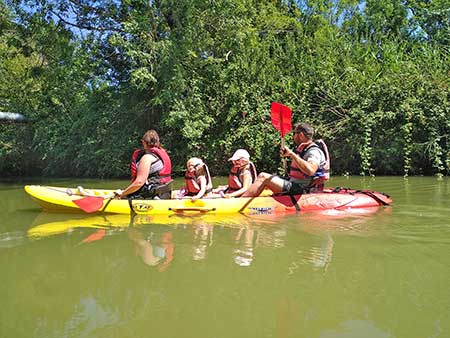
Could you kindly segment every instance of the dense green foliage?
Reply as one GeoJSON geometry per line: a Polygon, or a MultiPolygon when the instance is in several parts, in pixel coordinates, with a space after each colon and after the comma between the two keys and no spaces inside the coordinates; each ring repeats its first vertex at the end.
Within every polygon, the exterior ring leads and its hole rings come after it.
{"type": "Polygon", "coordinates": [[[409,175],[424,174],[447,175],[450,171],[450,107],[449,98],[450,50],[450,10],[448,1],[403,0],[369,1],[345,0],[207,0],[98,0],[94,1],[56,0],[0,0],[0,111],[20,112],[35,121],[27,125],[0,124],[0,176],[32,175],[110,177],[127,176],[130,152],[138,146],[141,135],[148,129],[156,129],[170,153],[177,171],[182,172],[187,157],[196,155],[205,158],[213,174],[223,174],[227,171],[226,160],[237,148],[247,147],[260,170],[276,172],[280,165],[278,150],[281,138],[270,123],[269,108],[272,101],[282,102],[293,108],[295,122],[305,121],[315,125],[318,137],[326,139],[331,153],[333,174],[409,175]]]}

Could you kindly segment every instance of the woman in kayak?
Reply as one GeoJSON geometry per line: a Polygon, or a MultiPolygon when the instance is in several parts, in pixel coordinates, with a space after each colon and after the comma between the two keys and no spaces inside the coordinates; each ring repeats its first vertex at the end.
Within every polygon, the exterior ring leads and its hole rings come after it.
{"type": "Polygon", "coordinates": [[[170,186],[172,166],[171,161],[166,151],[161,147],[158,134],[155,130],[149,130],[144,135],[141,140],[143,147],[142,151],[134,153],[131,166],[133,172],[133,165],[136,169],[136,177],[127,188],[123,190],[119,189],[115,192],[116,197],[119,198],[163,199],[170,198],[171,192],[170,186]]]}
{"type": "Polygon", "coordinates": [[[220,193],[224,198],[238,197],[245,193],[252,183],[254,183],[257,177],[257,174],[255,166],[250,160],[250,156],[247,150],[243,149],[238,149],[228,161],[232,161],[233,165],[230,171],[228,179],[228,186],[224,186],[216,188],[216,192],[220,193]]]}
{"type": "Polygon", "coordinates": [[[199,199],[203,197],[212,191],[212,180],[207,165],[199,158],[193,157],[187,161],[186,167],[187,169],[185,175],[185,188],[186,192],[185,196],[190,196],[191,200],[199,199]]]}

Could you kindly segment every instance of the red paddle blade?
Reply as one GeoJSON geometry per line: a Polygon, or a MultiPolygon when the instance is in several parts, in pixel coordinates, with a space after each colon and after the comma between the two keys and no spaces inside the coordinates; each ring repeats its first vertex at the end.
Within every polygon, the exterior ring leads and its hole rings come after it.
{"type": "Polygon", "coordinates": [[[89,243],[102,239],[106,234],[106,230],[102,229],[99,229],[94,233],[88,236],[88,237],[81,241],[81,243],[89,243]]]}
{"type": "Polygon", "coordinates": [[[292,112],[289,107],[276,102],[272,102],[271,107],[271,115],[272,123],[275,128],[280,131],[282,138],[290,131],[292,127],[292,112]]]}
{"type": "Polygon", "coordinates": [[[88,197],[84,197],[76,200],[71,201],[74,203],[81,209],[87,213],[92,213],[100,210],[103,206],[103,197],[89,196],[88,197]]]}

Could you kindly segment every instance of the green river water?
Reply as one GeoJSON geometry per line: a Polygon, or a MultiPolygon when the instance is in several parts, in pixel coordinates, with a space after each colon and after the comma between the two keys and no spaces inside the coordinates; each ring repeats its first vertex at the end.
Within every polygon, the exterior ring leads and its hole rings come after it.
{"type": "MultiPolygon", "coordinates": [[[[253,219],[236,216],[219,219],[175,217],[168,222],[155,216],[133,220],[124,216],[65,215],[44,213],[24,192],[23,185],[31,182],[0,183],[0,332],[0,338],[116,337],[121,338],[164,337],[223,338],[229,337],[382,338],[441,338],[450,337],[450,180],[431,177],[413,177],[406,180],[400,177],[350,178],[333,178],[328,185],[378,190],[390,194],[394,201],[394,205],[353,214],[331,213],[325,215],[316,213],[294,214],[277,217],[266,215],[253,219]],[[35,231],[40,227],[49,225],[46,231],[35,231]]],[[[47,181],[42,183],[65,186],[124,188],[126,181],[47,181]]]]}

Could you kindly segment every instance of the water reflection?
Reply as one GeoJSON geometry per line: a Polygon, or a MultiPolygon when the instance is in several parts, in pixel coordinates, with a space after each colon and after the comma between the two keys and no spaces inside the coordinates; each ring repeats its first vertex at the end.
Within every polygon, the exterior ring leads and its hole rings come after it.
{"type": "Polygon", "coordinates": [[[250,228],[240,228],[237,233],[234,240],[236,247],[233,251],[234,262],[238,265],[244,267],[249,266],[252,264],[254,257],[254,246],[256,241],[255,230],[250,228]]]}
{"type": "Polygon", "coordinates": [[[192,226],[193,230],[193,244],[192,257],[194,261],[199,261],[205,259],[207,254],[207,249],[213,245],[213,231],[214,227],[210,224],[201,223],[197,223],[192,226]]]}
{"type": "Polygon", "coordinates": [[[350,319],[352,320],[347,320],[340,324],[340,327],[335,330],[324,330],[321,334],[321,338],[344,338],[353,337],[376,338],[392,338],[393,336],[388,332],[383,331],[383,329],[376,326],[376,323],[368,320],[362,320],[350,319]]]}
{"type": "Polygon", "coordinates": [[[20,246],[26,243],[26,237],[24,232],[22,231],[9,231],[11,232],[0,233],[0,249],[4,249],[13,248],[19,246],[20,246]]]}
{"type": "Polygon", "coordinates": [[[299,265],[304,264],[310,265],[316,269],[324,269],[325,273],[332,259],[334,244],[335,243],[331,235],[327,233],[323,238],[323,239],[319,245],[314,245],[309,248],[300,249],[297,251],[298,259],[292,262],[288,269],[288,275],[291,275],[295,273],[295,270],[299,268],[299,265]]]}
{"type": "MultiPolygon", "coordinates": [[[[70,319],[65,323],[62,336],[71,337],[73,336],[88,337],[94,332],[100,328],[103,328],[117,324],[120,318],[120,314],[118,309],[101,304],[93,295],[89,295],[80,298],[79,302],[74,309],[74,313],[70,319]]],[[[47,332],[43,331],[41,335],[43,338],[47,332]]]]}
{"type": "MultiPolygon", "coordinates": [[[[126,315],[136,309],[146,314],[140,323],[142,332],[153,315],[158,319],[151,322],[152,327],[172,316],[187,315],[186,323],[195,322],[197,313],[216,324],[209,312],[219,312],[222,307],[232,310],[239,306],[243,321],[250,321],[252,328],[256,325],[251,314],[260,311],[273,321],[273,337],[294,337],[299,335],[303,328],[312,329],[300,323],[307,318],[324,317],[330,314],[323,305],[332,292],[335,280],[342,280],[345,268],[334,257],[336,249],[341,255],[346,244],[341,240],[350,236],[369,237],[379,220],[390,213],[382,212],[369,214],[347,215],[340,213],[329,215],[311,214],[275,216],[263,215],[224,217],[209,215],[195,217],[127,216],[121,215],[72,218],[43,215],[38,221],[47,221],[29,229],[28,234],[37,239],[56,235],[60,238],[70,238],[74,244],[70,254],[93,266],[86,271],[99,271],[109,283],[105,293],[101,291],[102,284],[94,283],[92,300],[99,306],[98,311],[112,314],[118,309],[115,319],[110,317],[96,323],[89,331],[105,330],[123,323],[127,326],[136,320],[126,315]],[[266,310],[256,310],[264,305],[268,305],[266,310]],[[317,294],[316,289],[321,289],[325,295],[317,294]],[[147,297],[144,303],[137,301],[143,297],[147,297]],[[114,301],[108,302],[109,297],[113,297],[114,301]],[[177,313],[173,308],[182,308],[177,313]],[[122,304],[116,309],[116,303],[122,304]]],[[[374,332],[378,332],[349,308],[345,308],[345,299],[348,295],[349,286],[344,283],[346,296],[334,301],[344,303],[341,318],[323,328],[317,330],[318,334],[331,337],[341,332],[339,326],[342,322],[342,332],[357,333],[365,325],[374,332]]],[[[65,321],[73,332],[83,332],[85,326],[92,324],[83,316],[81,323],[65,321]]],[[[88,308],[77,308],[71,320],[83,314],[88,308]]],[[[90,291],[80,295],[80,300],[90,296],[90,291]]],[[[197,326],[191,324],[192,334],[196,333],[197,326]]],[[[72,269],[77,272],[79,268],[76,264],[72,269]]],[[[86,282],[84,288],[91,291],[86,282]]],[[[357,262],[357,267],[364,262],[357,262]]]]}
{"type": "Polygon", "coordinates": [[[288,275],[292,275],[302,264],[326,271],[332,260],[335,243],[332,235],[343,231],[361,235],[368,231],[373,219],[368,216],[375,212],[386,213],[389,209],[381,210],[373,209],[369,212],[358,210],[356,214],[337,212],[277,216],[271,215],[201,215],[196,217],[135,215],[99,215],[88,217],[61,215],[42,213],[36,220],[36,225],[28,230],[28,236],[35,239],[60,234],[92,230],[79,241],[78,245],[92,244],[110,236],[125,232],[127,238],[133,242],[135,255],[147,266],[155,267],[157,271],[165,271],[175,258],[175,247],[178,243],[173,237],[186,238],[186,229],[189,229],[191,246],[189,255],[193,261],[205,261],[208,257],[208,252],[214,249],[216,229],[220,229],[218,240],[220,244],[231,248],[231,259],[238,267],[251,267],[259,253],[288,247],[292,259],[287,265],[288,275]],[[298,243],[287,244],[287,241],[292,240],[292,234],[288,236],[289,230],[313,235],[314,240],[299,246],[304,239],[299,239],[298,243]],[[227,239],[223,235],[224,229],[232,234],[227,239]]]}
{"type": "Polygon", "coordinates": [[[174,252],[173,235],[171,231],[166,231],[161,234],[157,234],[150,232],[145,238],[142,231],[133,227],[127,228],[128,237],[135,243],[135,254],[140,257],[145,264],[149,266],[156,266],[158,271],[165,271],[173,260],[174,256],[174,252]]]}

